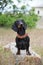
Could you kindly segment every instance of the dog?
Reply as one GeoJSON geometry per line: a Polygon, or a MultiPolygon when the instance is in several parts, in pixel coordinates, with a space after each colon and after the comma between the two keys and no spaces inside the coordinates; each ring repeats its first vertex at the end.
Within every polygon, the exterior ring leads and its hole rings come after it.
{"type": "Polygon", "coordinates": [[[26,48],[26,55],[31,55],[30,51],[29,50],[30,43],[30,39],[27,33],[26,34],[27,25],[24,20],[16,20],[12,26],[12,28],[16,33],[17,31],[17,35],[15,40],[16,42],[16,46],[18,50],[16,54],[19,55],[20,55],[20,50],[25,50],[26,48]]]}

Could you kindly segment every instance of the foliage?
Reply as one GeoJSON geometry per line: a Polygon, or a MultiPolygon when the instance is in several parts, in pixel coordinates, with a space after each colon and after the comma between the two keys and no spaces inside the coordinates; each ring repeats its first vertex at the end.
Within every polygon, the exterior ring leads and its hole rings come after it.
{"type": "MultiPolygon", "coordinates": [[[[13,13],[8,12],[4,14],[1,14],[0,12],[0,26],[11,27],[15,20],[19,19],[23,19],[26,23],[28,27],[32,28],[36,26],[36,22],[38,19],[38,14],[37,16],[34,12],[35,10],[36,9],[32,8],[27,15],[26,12],[25,14],[21,12],[17,13],[18,12],[11,14],[13,13]]],[[[26,8],[24,5],[20,8],[25,12],[25,7],[26,8]]],[[[16,9],[17,9],[16,5],[13,5],[13,8],[16,9]]]]}
{"type": "Polygon", "coordinates": [[[27,7],[24,5],[20,8],[23,10],[27,7]]]}
{"type": "Polygon", "coordinates": [[[13,22],[13,18],[9,15],[8,15],[2,14],[4,15],[0,15],[0,26],[8,26],[6,27],[11,26],[12,22],[13,22]]]}
{"type": "Polygon", "coordinates": [[[6,6],[10,3],[10,4],[14,2],[11,0],[0,0],[0,7],[1,13],[2,13],[6,6]]]}
{"type": "Polygon", "coordinates": [[[23,19],[27,24],[27,26],[31,28],[35,26],[36,24],[37,19],[38,21],[38,16],[34,14],[30,15],[28,14],[24,14],[20,13],[15,15],[13,14],[8,14],[10,15],[6,14],[1,14],[0,17],[0,26],[11,27],[15,20],[19,19],[23,19]]]}
{"type": "MultiPolygon", "coordinates": [[[[22,7],[18,7],[18,5],[14,4],[13,0],[0,0],[0,11],[1,13],[5,13],[7,11],[7,13],[9,8],[10,9],[12,8],[13,9],[12,12],[14,13],[18,12],[17,13],[21,11],[23,11],[24,14],[25,12],[25,11],[27,4],[26,6],[24,5],[20,6],[22,7]],[[8,7],[8,9],[7,9],[6,8],[8,7]],[[12,6],[10,6],[10,5],[11,5],[12,6]],[[9,5],[9,6],[8,6],[8,5],[9,5]]],[[[23,0],[17,0],[18,4],[20,4],[22,1],[23,0]]],[[[25,0],[24,1],[25,3],[25,0]]],[[[10,12],[11,12],[12,11],[10,11],[10,12]]]]}
{"type": "Polygon", "coordinates": [[[16,0],[20,3],[22,1],[20,0],[16,0]]]}
{"type": "Polygon", "coordinates": [[[13,5],[13,12],[14,14],[18,13],[18,7],[15,5],[13,5]]]}
{"type": "Polygon", "coordinates": [[[21,9],[25,15],[26,6],[24,5],[22,5],[21,9]]]}

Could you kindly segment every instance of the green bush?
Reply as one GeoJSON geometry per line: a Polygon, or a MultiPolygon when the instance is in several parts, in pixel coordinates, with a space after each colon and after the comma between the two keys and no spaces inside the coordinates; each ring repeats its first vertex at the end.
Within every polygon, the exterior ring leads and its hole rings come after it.
{"type": "Polygon", "coordinates": [[[0,26],[5,26],[6,22],[6,16],[4,15],[0,15],[0,26]]]}
{"type": "Polygon", "coordinates": [[[1,16],[0,14],[0,26],[10,27],[12,24],[14,20],[14,17],[12,17],[9,15],[2,14],[1,16]]]}
{"type": "Polygon", "coordinates": [[[23,19],[26,23],[28,27],[32,28],[36,26],[36,23],[38,19],[38,16],[34,14],[33,15],[22,15],[22,16],[20,16],[21,14],[18,15],[18,19],[23,19]],[[20,16],[20,17],[19,17],[20,16]]]}
{"type": "Polygon", "coordinates": [[[28,13],[28,15],[20,13],[15,15],[13,14],[4,14],[0,15],[0,26],[1,26],[5,27],[3,26],[7,27],[11,27],[15,20],[20,19],[25,19],[23,20],[27,23],[28,27],[33,28],[31,27],[35,27],[36,23],[37,19],[38,21],[38,16],[34,14],[30,15],[28,13]]]}
{"type": "Polygon", "coordinates": [[[31,28],[36,26],[36,23],[38,19],[38,16],[36,15],[30,15],[32,16],[28,16],[27,19],[27,23],[28,27],[30,27],[31,28]]]}

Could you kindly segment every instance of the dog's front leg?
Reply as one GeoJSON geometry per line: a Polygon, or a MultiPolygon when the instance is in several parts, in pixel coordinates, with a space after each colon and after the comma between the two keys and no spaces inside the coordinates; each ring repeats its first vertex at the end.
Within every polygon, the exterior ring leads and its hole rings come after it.
{"type": "Polygon", "coordinates": [[[26,51],[26,55],[31,55],[30,50],[29,52],[29,48],[27,48],[26,51]]]}
{"type": "Polygon", "coordinates": [[[20,55],[20,49],[17,49],[17,51],[16,55],[20,55]]]}

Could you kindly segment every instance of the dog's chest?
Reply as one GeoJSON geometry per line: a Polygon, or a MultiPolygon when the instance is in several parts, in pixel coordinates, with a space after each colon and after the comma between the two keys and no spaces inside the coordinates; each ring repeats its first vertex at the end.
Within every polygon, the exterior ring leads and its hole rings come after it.
{"type": "Polygon", "coordinates": [[[21,44],[22,43],[26,43],[27,41],[27,37],[20,39],[19,37],[18,39],[21,44]]]}
{"type": "Polygon", "coordinates": [[[19,29],[18,29],[17,33],[22,36],[23,35],[25,34],[25,29],[23,28],[19,29]]]}

